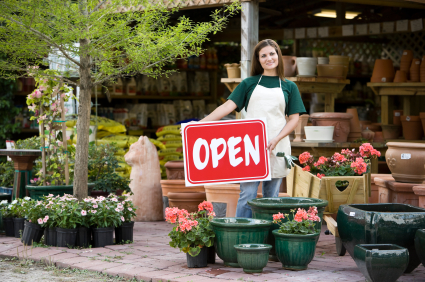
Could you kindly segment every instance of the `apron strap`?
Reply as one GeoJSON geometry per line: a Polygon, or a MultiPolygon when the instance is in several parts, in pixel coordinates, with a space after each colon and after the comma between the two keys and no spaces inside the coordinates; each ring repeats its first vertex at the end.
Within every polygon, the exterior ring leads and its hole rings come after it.
{"type": "Polygon", "coordinates": [[[262,75],[261,76],[257,84],[257,87],[260,81],[261,81],[262,75]]]}

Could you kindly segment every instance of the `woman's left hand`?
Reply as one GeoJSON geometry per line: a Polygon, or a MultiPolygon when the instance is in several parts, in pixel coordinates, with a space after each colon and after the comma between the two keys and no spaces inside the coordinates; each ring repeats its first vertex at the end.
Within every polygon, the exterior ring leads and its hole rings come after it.
{"type": "Polygon", "coordinates": [[[271,151],[275,148],[277,144],[280,140],[277,138],[273,138],[269,143],[266,149],[270,151],[271,151]]]}

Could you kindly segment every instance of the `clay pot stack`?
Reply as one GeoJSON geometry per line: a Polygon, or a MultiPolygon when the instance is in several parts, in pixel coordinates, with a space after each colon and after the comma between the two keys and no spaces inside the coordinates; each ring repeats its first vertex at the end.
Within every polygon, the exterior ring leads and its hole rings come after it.
{"type": "Polygon", "coordinates": [[[348,69],[349,65],[350,57],[348,56],[330,55],[329,58],[329,64],[332,65],[343,65],[344,67],[343,77],[345,78],[346,77],[348,73],[348,69]]]}
{"type": "Polygon", "coordinates": [[[392,61],[389,59],[376,59],[371,79],[371,82],[375,83],[388,82],[393,82],[395,74],[395,73],[392,61]]]}
{"type": "Polygon", "coordinates": [[[420,59],[413,59],[411,64],[410,71],[410,81],[413,82],[419,82],[420,80],[420,63],[421,63],[420,59]]]}
{"type": "Polygon", "coordinates": [[[357,109],[353,108],[349,109],[347,109],[347,113],[352,114],[353,118],[351,119],[350,120],[350,133],[349,133],[347,141],[350,142],[354,141],[358,139],[362,138],[362,133],[360,125],[360,121],[359,121],[357,109]]]}
{"type": "Polygon", "coordinates": [[[282,56],[284,68],[284,76],[287,77],[294,77],[296,76],[297,62],[297,57],[293,56],[282,56]]]}
{"type": "Polygon", "coordinates": [[[400,66],[400,70],[405,72],[407,76],[407,79],[409,79],[409,72],[413,58],[413,52],[410,50],[404,50],[401,59],[400,66]]]}
{"type": "Polygon", "coordinates": [[[350,132],[350,121],[353,117],[353,115],[349,113],[321,112],[323,113],[313,113],[310,118],[314,126],[334,126],[334,131],[333,138],[335,142],[347,142],[348,136],[350,132]]]}
{"type": "Polygon", "coordinates": [[[407,82],[407,74],[406,72],[401,70],[397,70],[395,75],[393,83],[394,82],[399,82],[397,83],[407,82]]]}
{"type": "Polygon", "coordinates": [[[421,120],[419,116],[409,116],[403,115],[402,117],[401,115],[401,120],[403,131],[403,137],[407,140],[421,140],[424,134],[424,133],[421,120]]]}
{"type": "Polygon", "coordinates": [[[240,64],[236,63],[231,63],[233,64],[227,64],[223,65],[225,66],[227,70],[228,78],[239,78],[241,77],[241,73],[240,64]]]}

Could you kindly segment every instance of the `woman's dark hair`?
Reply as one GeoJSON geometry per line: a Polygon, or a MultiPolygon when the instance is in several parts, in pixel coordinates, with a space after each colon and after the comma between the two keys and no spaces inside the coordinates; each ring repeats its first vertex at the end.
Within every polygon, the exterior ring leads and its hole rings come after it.
{"type": "Polygon", "coordinates": [[[273,47],[278,55],[278,60],[277,73],[280,78],[280,79],[284,80],[285,79],[284,74],[284,68],[282,56],[280,48],[277,43],[273,40],[269,39],[265,39],[265,40],[260,41],[255,47],[252,57],[251,64],[251,76],[260,75],[258,74],[263,74],[264,70],[259,61],[259,51],[265,47],[269,46],[273,47]]]}

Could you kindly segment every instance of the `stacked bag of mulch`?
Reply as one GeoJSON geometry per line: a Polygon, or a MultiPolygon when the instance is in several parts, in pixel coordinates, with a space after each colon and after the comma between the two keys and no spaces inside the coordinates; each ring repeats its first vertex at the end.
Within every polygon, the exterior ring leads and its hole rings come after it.
{"type": "Polygon", "coordinates": [[[157,137],[156,141],[158,141],[166,147],[159,150],[158,153],[160,163],[161,171],[161,178],[166,179],[165,163],[169,161],[183,160],[182,137],[180,133],[180,125],[170,125],[159,128],[156,132],[157,137]]]}

